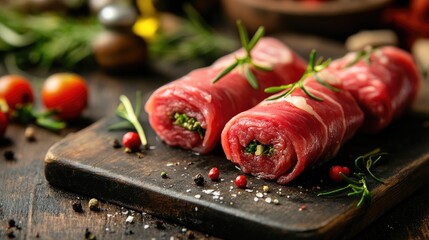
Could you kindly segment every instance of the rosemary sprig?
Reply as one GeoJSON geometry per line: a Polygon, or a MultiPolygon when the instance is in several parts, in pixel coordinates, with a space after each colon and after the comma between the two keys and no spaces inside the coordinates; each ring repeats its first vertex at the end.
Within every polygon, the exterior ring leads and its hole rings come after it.
{"type": "Polygon", "coordinates": [[[126,129],[133,128],[136,130],[140,138],[143,148],[146,149],[148,148],[148,144],[146,136],[144,130],[139,121],[138,117],[140,114],[142,106],[142,99],[141,94],[138,90],[136,94],[136,98],[135,111],[130,101],[127,96],[123,95],[119,96],[120,103],[116,110],[116,115],[126,121],[119,122],[112,125],[107,129],[111,130],[126,129]]]}
{"type": "Polygon", "coordinates": [[[321,79],[317,74],[319,72],[324,69],[330,64],[331,60],[327,59],[325,62],[322,57],[316,60],[316,51],[313,49],[310,54],[309,59],[309,63],[306,70],[300,79],[296,82],[290,84],[266,88],[265,91],[267,93],[277,93],[286,90],[285,92],[279,95],[268,98],[267,100],[273,100],[288,96],[289,95],[298,88],[302,89],[308,96],[315,100],[319,101],[323,101],[323,99],[314,95],[306,88],[304,84],[306,80],[309,76],[313,75],[316,80],[322,85],[327,88],[335,92],[339,92],[341,90],[334,87],[321,79]]]}
{"type": "Polygon", "coordinates": [[[388,154],[384,152],[381,152],[380,148],[379,148],[360,156],[355,159],[355,168],[360,171],[362,171],[361,166],[364,166],[364,172],[355,172],[352,177],[348,177],[340,172],[341,178],[349,184],[347,186],[330,191],[326,192],[319,193],[318,196],[332,196],[342,194],[346,194],[346,196],[351,196],[360,195],[360,199],[357,204],[357,207],[359,207],[364,203],[370,203],[371,199],[371,194],[368,188],[367,181],[367,176],[369,176],[374,180],[380,183],[384,183],[381,179],[377,177],[373,174],[371,168],[384,156],[388,154]]]}
{"type": "Polygon", "coordinates": [[[94,18],[90,17],[78,19],[67,16],[63,14],[25,14],[9,9],[0,9],[0,56],[4,56],[15,60],[16,67],[37,67],[47,71],[54,66],[60,66],[68,69],[72,69],[83,63],[86,60],[90,60],[92,55],[91,41],[103,30],[102,25],[94,18]]]}
{"type": "Polygon", "coordinates": [[[247,32],[242,22],[237,20],[237,26],[239,33],[241,43],[246,53],[245,57],[236,57],[236,61],[229,65],[212,80],[212,83],[216,83],[218,81],[237,67],[240,67],[244,72],[247,80],[253,89],[258,89],[259,85],[257,80],[251,70],[251,66],[259,70],[266,71],[271,71],[272,67],[267,66],[263,66],[254,62],[252,59],[251,52],[257,43],[263,36],[265,32],[264,26],[259,27],[253,37],[249,41],[249,37],[247,32]]]}
{"type": "Polygon", "coordinates": [[[345,68],[346,68],[350,67],[354,65],[361,60],[362,60],[367,64],[369,65],[370,63],[370,57],[374,50],[374,48],[370,46],[358,52],[353,60],[344,67],[345,68]]]}

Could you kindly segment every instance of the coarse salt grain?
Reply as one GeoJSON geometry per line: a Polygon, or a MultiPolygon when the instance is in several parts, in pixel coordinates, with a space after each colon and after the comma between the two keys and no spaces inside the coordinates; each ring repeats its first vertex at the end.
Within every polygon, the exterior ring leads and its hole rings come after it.
{"type": "Polygon", "coordinates": [[[133,223],[134,221],[134,217],[132,216],[128,216],[125,221],[127,223],[133,223]]]}

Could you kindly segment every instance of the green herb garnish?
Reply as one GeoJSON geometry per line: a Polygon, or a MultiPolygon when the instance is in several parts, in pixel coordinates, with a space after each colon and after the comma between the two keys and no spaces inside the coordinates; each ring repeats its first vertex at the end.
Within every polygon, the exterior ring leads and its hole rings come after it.
{"type": "Polygon", "coordinates": [[[23,67],[35,67],[47,70],[54,66],[72,69],[83,63],[84,60],[89,60],[93,53],[91,45],[93,40],[103,29],[102,25],[93,17],[82,18],[70,17],[63,14],[25,14],[6,8],[7,9],[0,8],[0,56],[4,56],[4,61],[7,69],[23,67]]]}
{"type": "Polygon", "coordinates": [[[239,33],[241,43],[246,53],[245,57],[237,57],[235,62],[228,66],[213,79],[211,83],[215,83],[218,81],[230,72],[237,67],[240,67],[244,72],[247,80],[253,89],[258,89],[259,85],[257,80],[251,70],[251,66],[259,70],[266,71],[271,71],[273,67],[263,66],[256,63],[252,60],[251,52],[257,43],[263,36],[265,32],[264,27],[259,27],[254,35],[249,42],[249,37],[247,32],[242,22],[237,20],[237,25],[239,33]]]}
{"type": "Polygon", "coordinates": [[[139,121],[138,117],[140,114],[142,106],[142,99],[141,94],[138,90],[136,93],[136,98],[135,111],[129,99],[124,95],[119,96],[120,103],[116,110],[116,115],[125,120],[114,124],[109,127],[109,130],[128,129],[135,129],[137,132],[141,141],[143,148],[146,149],[148,148],[148,144],[144,130],[139,121]]]}
{"type": "Polygon", "coordinates": [[[357,53],[355,58],[343,68],[347,68],[350,67],[354,65],[361,60],[362,60],[367,64],[369,65],[370,63],[370,57],[374,50],[374,48],[373,47],[369,47],[362,50],[357,53]]]}
{"type": "Polygon", "coordinates": [[[388,154],[382,151],[378,148],[374,150],[359,157],[355,159],[355,167],[360,172],[355,172],[352,177],[348,177],[340,172],[341,177],[349,184],[347,186],[334,190],[326,192],[320,193],[319,192],[318,196],[332,196],[342,194],[346,194],[346,196],[351,196],[360,195],[360,199],[356,206],[359,207],[364,203],[370,203],[371,199],[371,194],[368,188],[367,181],[367,176],[376,181],[380,183],[384,183],[381,179],[377,177],[373,174],[371,168],[384,156],[388,154]]]}
{"type": "Polygon", "coordinates": [[[176,113],[172,116],[175,120],[174,124],[182,127],[190,131],[194,131],[198,133],[201,138],[203,138],[205,134],[205,129],[201,127],[201,124],[196,118],[190,117],[187,115],[183,113],[176,113]]]}
{"type": "Polygon", "coordinates": [[[258,155],[256,156],[262,155],[266,155],[270,156],[274,152],[274,148],[273,145],[268,145],[262,144],[258,141],[256,140],[254,140],[248,144],[245,148],[244,150],[246,153],[253,154],[258,155]]]}
{"type": "Polygon", "coordinates": [[[339,92],[339,89],[332,86],[321,79],[317,74],[319,72],[324,69],[329,65],[331,61],[330,59],[323,61],[323,58],[319,58],[316,62],[316,51],[312,50],[309,57],[309,63],[306,70],[300,79],[296,82],[290,84],[266,88],[265,91],[267,93],[276,93],[281,91],[288,90],[284,93],[273,97],[271,97],[266,100],[273,100],[288,96],[296,89],[299,88],[303,90],[306,94],[315,100],[320,101],[324,100],[321,98],[316,96],[306,89],[305,84],[304,86],[305,81],[309,76],[313,75],[316,80],[322,85],[327,88],[335,92],[339,92]]]}
{"type": "Polygon", "coordinates": [[[57,110],[49,110],[42,112],[36,112],[33,107],[34,106],[30,103],[24,105],[18,106],[13,110],[12,115],[12,119],[17,122],[21,124],[27,125],[28,124],[33,123],[39,126],[52,131],[60,131],[66,127],[66,122],[55,119],[54,118],[57,113],[57,110]]]}

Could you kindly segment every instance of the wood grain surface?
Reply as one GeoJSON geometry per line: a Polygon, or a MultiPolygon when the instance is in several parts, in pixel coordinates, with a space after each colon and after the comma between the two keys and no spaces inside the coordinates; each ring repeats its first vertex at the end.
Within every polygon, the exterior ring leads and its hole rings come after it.
{"type": "MultiPolygon", "coordinates": [[[[90,231],[99,239],[190,239],[194,236],[198,239],[212,239],[219,234],[208,235],[206,231],[195,231],[191,228],[158,218],[146,212],[133,211],[110,202],[101,201],[101,211],[97,212],[90,211],[87,206],[89,199],[95,196],[91,190],[88,194],[82,194],[56,187],[51,185],[46,181],[44,171],[44,158],[49,148],[57,142],[93,123],[107,116],[113,116],[119,94],[125,94],[132,97],[137,89],[143,90],[146,98],[152,90],[168,81],[185,73],[190,69],[175,67],[163,68],[158,71],[144,72],[135,76],[113,76],[95,70],[84,74],[90,87],[90,105],[81,122],[69,126],[66,131],[57,134],[35,127],[37,142],[27,142],[24,137],[25,126],[10,124],[6,133],[6,139],[0,140],[0,220],[0,239],[7,239],[8,227],[8,221],[13,218],[20,227],[12,230],[16,239],[84,239],[86,228],[90,231]],[[10,150],[14,151],[17,158],[13,161],[6,161],[3,156],[4,152],[10,150]],[[72,204],[78,201],[82,202],[84,213],[73,212],[72,204]],[[124,222],[129,215],[134,216],[134,222],[130,224],[124,222]]],[[[355,239],[429,239],[429,186],[425,186],[393,207],[378,206],[383,215],[372,223],[368,222],[363,224],[369,225],[352,238],[355,239]]],[[[312,37],[288,36],[286,40],[290,46],[304,56],[308,54],[307,50],[313,47],[319,50],[321,55],[337,57],[344,53],[344,48],[341,43],[323,40],[312,37]]],[[[33,80],[37,95],[43,80],[33,80]]],[[[353,224],[369,220],[365,218],[358,218],[353,224]]],[[[396,204],[396,198],[392,195],[392,204],[396,204]]],[[[380,173],[384,173],[384,168],[380,168],[380,173]]],[[[5,72],[0,69],[0,74],[5,72]]]]}

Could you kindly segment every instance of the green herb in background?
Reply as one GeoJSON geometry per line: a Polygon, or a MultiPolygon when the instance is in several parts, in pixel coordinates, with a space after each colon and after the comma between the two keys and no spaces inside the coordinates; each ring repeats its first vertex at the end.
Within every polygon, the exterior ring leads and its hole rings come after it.
{"type": "Polygon", "coordinates": [[[238,45],[234,40],[216,32],[206,23],[195,9],[189,5],[185,5],[184,9],[187,17],[181,22],[179,28],[171,33],[161,31],[156,35],[154,40],[149,43],[149,50],[152,59],[161,59],[173,63],[179,63],[185,61],[198,61],[199,65],[203,66],[211,63],[218,58],[232,51],[237,49],[238,45]]]}
{"type": "Polygon", "coordinates": [[[95,18],[86,18],[80,19],[58,14],[47,13],[36,15],[23,14],[9,9],[0,9],[0,56],[2,56],[8,69],[13,68],[35,67],[47,70],[54,66],[58,66],[68,69],[74,69],[80,62],[89,59],[92,55],[91,41],[101,32],[103,28],[95,18]]]}

